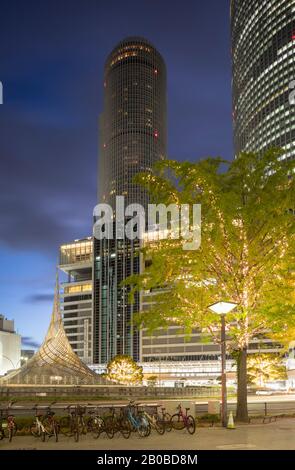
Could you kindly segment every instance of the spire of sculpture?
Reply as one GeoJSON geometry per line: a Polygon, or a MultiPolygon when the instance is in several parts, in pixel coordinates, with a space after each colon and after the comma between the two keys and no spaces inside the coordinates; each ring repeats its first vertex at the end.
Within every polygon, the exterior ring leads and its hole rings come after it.
{"type": "Polygon", "coordinates": [[[69,342],[64,329],[59,304],[59,284],[57,275],[55,289],[53,309],[49,326],[47,333],[43,342],[36,354],[24,365],[19,370],[14,371],[0,379],[0,383],[52,383],[54,378],[58,378],[60,383],[68,384],[71,383],[96,383],[101,379],[83,363],[73,350],[69,342]]]}

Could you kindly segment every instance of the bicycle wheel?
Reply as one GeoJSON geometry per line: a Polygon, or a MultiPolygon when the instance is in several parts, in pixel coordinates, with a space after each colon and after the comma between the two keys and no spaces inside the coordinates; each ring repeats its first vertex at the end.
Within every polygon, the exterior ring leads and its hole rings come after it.
{"type": "Polygon", "coordinates": [[[140,437],[145,437],[149,436],[151,432],[151,428],[150,424],[145,418],[141,417],[141,419],[139,416],[137,423],[137,431],[140,437]]]}
{"type": "Polygon", "coordinates": [[[73,430],[73,433],[75,442],[78,442],[79,440],[79,427],[77,426],[75,426],[73,430]]]}
{"type": "Polygon", "coordinates": [[[165,424],[161,419],[157,419],[157,420],[154,425],[155,427],[155,429],[159,435],[163,435],[165,432],[165,424]]]}
{"type": "Polygon", "coordinates": [[[172,427],[176,430],[183,430],[185,427],[185,425],[182,417],[181,417],[178,412],[177,414],[172,415],[171,420],[172,427]]]}
{"type": "Polygon", "coordinates": [[[14,422],[11,424],[7,423],[7,427],[6,425],[4,429],[3,428],[4,437],[8,438],[11,442],[12,437],[16,435],[17,431],[17,426],[15,422],[14,422]],[[11,439],[10,437],[11,435],[11,439]]]}
{"type": "Polygon", "coordinates": [[[170,414],[169,413],[165,413],[163,417],[163,422],[165,429],[166,432],[171,432],[172,428],[172,423],[171,418],[172,418],[170,414]]]}
{"type": "Polygon", "coordinates": [[[111,416],[104,418],[105,426],[104,431],[105,431],[108,437],[108,438],[112,439],[113,438],[115,433],[114,422],[113,418],[111,416]]]}
{"type": "Polygon", "coordinates": [[[140,423],[137,428],[138,435],[141,437],[146,437],[150,434],[151,430],[149,423],[148,425],[144,423],[140,423]]]}
{"type": "Polygon", "coordinates": [[[93,417],[91,424],[89,422],[89,426],[88,428],[94,438],[98,439],[101,433],[104,432],[105,428],[105,423],[102,417],[95,417],[94,419],[93,417]]]}
{"type": "Polygon", "coordinates": [[[50,438],[51,437],[53,436],[55,440],[55,442],[58,442],[59,425],[56,420],[52,421],[46,418],[43,422],[43,425],[45,429],[45,434],[48,434],[50,438]]]}
{"type": "Polygon", "coordinates": [[[39,437],[40,435],[39,428],[36,422],[34,422],[30,427],[30,431],[33,436],[35,437],[39,437]]]}
{"type": "Polygon", "coordinates": [[[71,428],[71,419],[69,416],[65,416],[60,419],[59,426],[60,432],[66,436],[70,437],[71,436],[73,435],[71,428]]]}
{"type": "Polygon", "coordinates": [[[57,423],[54,423],[53,430],[53,435],[56,443],[57,441],[58,443],[58,437],[59,429],[57,423]]]}
{"type": "Polygon", "coordinates": [[[43,426],[45,430],[45,433],[49,435],[51,437],[54,433],[54,425],[50,418],[44,418],[44,420],[42,422],[43,426]]]}
{"type": "Polygon", "coordinates": [[[129,420],[127,418],[123,418],[120,422],[119,428],[120,430],[120,432],[125,439],[128,439],[130,436],[132,431],[129,420]]]}
{"type": "Polygon", "coordinates": [[[86,424],[87,428],[87,432],[93,432],[93,431],[95,428],[95,423],[96,417],[91,417],[87,420],[86,424]]]}
{"type": "Polygon", "coordinates": [[[190,415],[188,417],[187,415],[186,426],[186,427],[188,431],[190,434],[194,434],[195,432],[196,427],[195,423],[195,419],[190,415]]]}
{"type": "Polygon", "coordinates": [[[87,433],[87,426],[83,418],[80,418],[78,422],[79,434],[80,435],[86,435],[87,433]]]}

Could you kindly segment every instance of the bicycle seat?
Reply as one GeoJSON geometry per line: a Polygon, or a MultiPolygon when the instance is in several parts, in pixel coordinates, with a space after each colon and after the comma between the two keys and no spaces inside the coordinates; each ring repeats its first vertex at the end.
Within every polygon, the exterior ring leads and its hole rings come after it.
{"type": "Polygon", "coordinates": [[[189,406],[188,408],[185,408],[186,411],[190,410],[189,406]]]}
{"type": "Polygon", "coordinates": [[[56,413],[52,411],[48,411],[47,414],[49,416],[54,416],[55,414],[56,413]]]}

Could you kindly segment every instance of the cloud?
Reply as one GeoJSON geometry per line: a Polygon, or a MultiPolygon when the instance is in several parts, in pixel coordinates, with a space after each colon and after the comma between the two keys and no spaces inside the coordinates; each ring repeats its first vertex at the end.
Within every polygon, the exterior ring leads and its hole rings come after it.
{"type": "Polygon", "coordinates": [[[25,297],[24,301],[27,303],[34,303],[49,302],[53,300],[53,294],[33,294],[26,297],[25,297]]]}
{"type": "Polygon", "coordinates": [[[22,346],[25,347],[30,347],[34,349],[38,349],[40,347],[40,343],[35,340],[31,337],[22,337],[22,346]]]}

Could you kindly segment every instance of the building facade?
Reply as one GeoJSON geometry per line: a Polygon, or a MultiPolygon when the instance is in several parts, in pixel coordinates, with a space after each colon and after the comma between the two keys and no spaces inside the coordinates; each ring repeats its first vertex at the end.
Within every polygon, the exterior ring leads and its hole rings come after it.
{"type": "MultiPolygon", "coordinates": [[[[162,57],[152,44],[143,38],[131,37],[120,42],[109,55],[106,61],[104,73],[104,107],[100,122],[100,151],[98,184],[99,190],[99,202],[109,204],[115,209],[116,196],[125,196],[125,206],[134,203],[141,204],[146,210],[148,202],[148,195],[144,189],[134,183],[133,177],[140,172],[151,172],[154,164],[166,156],[166,68],[162,57]]],[[[138,254],[139,240],[130,240],[124,236],[119,240],[115,232],[113,239],[94,240],[93,275],[94,279],[93,302],[93,358],[95,363],[106,363],[117,354],[128,354],[138,361],[140,354],[140,334],[133,325],[133,313],[139,309],[139,296],[135,297],[135,302],[132,306],[128,300],[129,288],[122,286],[122,282],[130,275],[139,273],[140,266],[138,254]]]]}
{"type": "Polygon", "coordinates": [[[117,195],[125,197],[126,205],[132,203],[139,203],[145,206],[148,202],[148,197],[144,190],[133,182],[133,177],[139,172],[146,171],[151,172],[154,163],[165,157],[167,136],[166,125],[166,69],[164,61],[160,54],[151,43],[142,38],[131,37],[123,40],[115,47],[106,60],[104,71],[104,106],[100,121],[100,151],[98,185],[99,189],[99,202],[105,202],[113,206],[117,195]]]}
{"type": "Polygon", "coordinates": [[[14,327],[14,320],[9,320],[0,314],[0,376],[6,374],[8,371],[19,368],[21,364],[21,336],[16,333],[14,327]]]}
{"type": "MultiPolygon", "coordinates": [[[[220,345],[215,343],[207,337],[206,338],[195,328],[188,337],[183,328],[176,325],[172,325],[167,328],[158,328],[152,336],[147,329],[142,329],[141,334],[141,350],[140,361],[145,364],[151,364],[155,362],[165,364],[174,364],[174,366],[187,363],[196,364],[206,363],[218,370],[218,362],[220,359],[220,345]]],[[[282,349],[281,345],[266,337],[262,335],[252,339],[249,345],[248,354],[261,353],[279,353],[282,349]]],[[[147,311],[154,305],[153,297],[158,294],[162,290],[148,292],[146,290],[141,296],[141,309],[147,311]]],[[[230,361],[230,356],[227,357],[230,361]]]]}
{"type": "Polygon", "coordinates": [[[93,253],[93,240],[91,236],[85,239],[77,240],[61,246],[59,252],[59,268],[66,276],[66,281],[61,283],[60,304],[61,311],[63,318],[63,323],[66,334],[73,351],[87,364],[93,363],[93,340],[92,331],[93,325],[92,302],[92,275],[93,253]]]}
{"type": "Polygon", "coordinates": [[[295,105],[291,99],[291,91],[292,83],[295,79],[295,0],[231,0],[231,26],[232,60],[233,75],[232,79],[233,105],[234,144],[236,156],[243,151],[263,151],[271,147],[282,147],[285,151],[285,158],[293,158],[295,154],[295,105]]]}
{"type": "Polygon", "coordinates": [[[94,332],[94,363],[105,364],[113,357],[119,354],[126,354],[131,356],[138,362],[140,355],[140,339],[139,332],[132,323],[134,312],[139,312],[139,294],[135,295],[134,303],[130,303],[129,294],[130,290],[129,287],[120,285],[130,275],[139,273],[139,240],[132,241],[126,238],[122,240],[104,240],[94,243],[94,300],[93,304],[94,332]]]}

